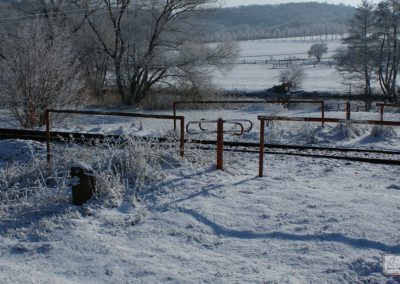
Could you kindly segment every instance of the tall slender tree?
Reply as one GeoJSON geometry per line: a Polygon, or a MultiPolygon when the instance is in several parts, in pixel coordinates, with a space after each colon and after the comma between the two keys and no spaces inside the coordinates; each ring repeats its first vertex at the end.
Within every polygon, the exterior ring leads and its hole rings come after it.
{"type": "Polygon", "coordinates": [[[397,77],[399,71],[400,57],[400,47],[399,43],[400,29],[400,0],[387,0],[378,4],[375,14],[375,24],[376,30],[374,34],[376,38],[378,47],[377,66],[377,71],[381,88],[388,100],[394,103],[398,103],[399,101],[398,93],[396,89],[397,77]]]}
{"type": "Polygon", "coordinates": [[[363,0],[357,8],[356,12],[349,23],[348,36],[341,41],[347,46],[345,48],[338,50],[335,56],[334,56],[337,62],[337,69],[343,73],[349,79],[362,82],[364,94],[368,96],[371,95],[371,83],[373,76],[373,72],[376,50],[375,40],[373,35],[374,29],[374,4],[368,0],[363,0]]]}

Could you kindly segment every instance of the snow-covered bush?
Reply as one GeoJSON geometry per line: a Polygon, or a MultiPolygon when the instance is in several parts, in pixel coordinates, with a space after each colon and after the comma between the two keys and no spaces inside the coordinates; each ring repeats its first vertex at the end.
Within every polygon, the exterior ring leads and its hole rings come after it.
{"type": "Polygon", "coordinates": [[[71,46],[66,38],[62,36],[63,32],[55,30],[52,39],[46,32],[46,27],[42,26],[41,21],[37,21],[16,29],[16,34],[6,34],[0,46],[0,86],[0,101],[9,109],[16,120],[24,127],[31,128],[37,126],[43,126],[45,122],[44,112],[46,108],[60,107],[83,101],[83,97],[79,92],[83,86],[79,76],[79,60],[73,55],[71,46]]]}
{"type": "Polygon", "coordinates": [[[146,183],[164,178],[160,172],[162,158],[166,153],[165,149],[156,144],[151,141],[142,141],[126,137],[126,139],[119,141],[92,141],[95,145],[95,147],[88,145],[81,145],[74,143],[68,143],[57,150],[58,155],[54,157],[53,165],[63,165],[64,168],[69,168],[71,164],[76,162],[88,164],[93,168],[96,179],[96,196],[100,201],[106,205],[115,205],[121,202],[128,195],[135,195],[146,183]],[[66,155],[69,159],[65,160],[66,155]]]}
{"type": "Polygon", "coordinates": [[[343,140],[354,139],[361,136],[365,130],[365,129],[358,127],[360,126],[352,125],[348,125],[341,123],[340,123],[330,130],[330,135],[331,133],[330,139],[333,140],[338,141],[343,140]]]}
{"type": "Polygon", "coordinates": [[[56,169],[50,171],[47,167],[46,161],[42,159],[36,159],[26,164],[21,164],[17,162],[10,164],[0,168],[0,218],[9,217],[7,218],[16,217],[23,212],[30,211],[34,211],[52,204],[57,204],[68,200],[67,185],[67,172],[56,169]]]}
{"type": "Polygon", "coordinates": [[[270,123],[266,131],[266,141],[269,143],[284,143],[284,141],[290,141],[290,143],[297,143],[301,142],[307,144],[312,144],[317,142],[316,131],[316,126],[308,123],[297,123],[283,122],[285,123],[273,122],[275,123],[270,123]]]}
{"type": "Polygon", "coordinates": [[[396,133],[392,127],[378,126],[374,126],[371,130],[371,135],[375,137],[380,137],[393,138],[397,136],[396,133]]]}
{"type": "MultiPolygon", "coordinates": [[[[10,218],[16,217],[23,212],[39,210],[45,210],[46,207],[64,204],[69,202],[71,197],[71,187],[68,182],[71,166],[80,163],[88,164],[92,167],[96,178],[96,193],[94,203],[101,206],[117,206],[124,201],[134,202],[137,193],[149,182],[163,179],[161,168],[163,163],[163,157],[169,155],[168,150],[150,142],[128,139],[123,142],[108,141],[104,142],[92,141],[90,145],[82,145],[72,142],[64,144],[53,145],[52,152],[52,164],[48,165],[44,155],[36,155],[32,161],[22,164],[17,162],[3,165],[0,169],[0,216],[10,218]]],[[[174,152],[178,155],[175,148],[174,152]]]]}
{"type": "Polygon", "coordinates": [[[276,116],[281,113],[285,113],[287,110],[287,105],[283,104],[270,104],[268,105],[266,110],[269,116],[276,116]]]}

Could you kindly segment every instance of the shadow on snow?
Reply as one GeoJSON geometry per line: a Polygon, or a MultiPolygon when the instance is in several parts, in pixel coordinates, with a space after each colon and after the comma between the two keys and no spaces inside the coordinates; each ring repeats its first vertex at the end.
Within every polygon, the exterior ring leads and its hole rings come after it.
{"type": "Polygon", "coordinates": [[[400,246],[392,246],[376,241],[360,238],[352,238],[339,233],[309,235],[303,235],[281,232],[259,233],[248,231],[243,231],[228,229],[216,223],[199,213],[191,209],[181,208],[178,211],[189,215],[212,229],[216,235],[221,235],[232,238],[247,239],[276,239],[292,241],[308,241],[331,242],[342,243],[360,249],[373,249],[382,251],[386,253],[400,253],[400,246]]]}

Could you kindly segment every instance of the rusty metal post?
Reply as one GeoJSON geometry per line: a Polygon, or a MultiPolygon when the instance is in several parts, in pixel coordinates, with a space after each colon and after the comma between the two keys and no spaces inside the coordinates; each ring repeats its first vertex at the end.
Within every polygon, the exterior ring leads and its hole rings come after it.
{"type": "Polygon", "coordinates": [[[185,129],[185,121],[184,117],[180,119],[180,150],[180,156],[183,157],[184,157],[184,152],[185,136],[184,137],[185,129]]]}
{"type": "Polygon", "coordinates": [[[346,105],[346,120],[350,120],[351,118],[351,107],[350,102],[347,102],[346,105]]]}
{"type": "Polygon", "coordinates": [[[264,140],[265,124],[265,120],[261,118],[260,121],[260,144],[259,162],[259,177],[263,177],[263,173],[264,155],[264,140]]]}
{"type": "Polygon", "coordinates": [[[223,128],[223,123],[224,123],[222,118],[218,118],[217,123],[217,164],[216,166],[217,170],[223,170],[223,128]]]}
{"type": "Polygon", "coordinates": [[[50,118],[49,111],[47,108],[45,112],[46,130],[46,139],[47,157],[47,163],[49,164],[51,160],[50,139],[50,118]]]}
{"type": "Polygon", "coordinates": [[[321,103],[321,113],[322,123],[322,127],[324,127],[325,111],[325,105],[323,100],[321,103]]]}
{"type": "Polygon", "coordinates": [[[176,131],[176,103],[174,100],[173,105],[173,112],[174,120],[173,118],[174,124],[174,131],[176,131]]]}
{"type": "Polygon", "coordinates": [[[384,104],[381,104],[380,107],[380,116],[382,122],[383,120],[384,108],[384,104]]]}

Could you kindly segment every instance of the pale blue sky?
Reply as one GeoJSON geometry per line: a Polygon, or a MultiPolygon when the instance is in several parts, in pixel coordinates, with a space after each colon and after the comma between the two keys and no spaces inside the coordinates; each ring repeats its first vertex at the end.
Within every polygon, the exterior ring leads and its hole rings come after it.
{"type": "Polygon", "coordinates": [[[221,0],[220,3],[221,3],[226,7],[237,6],[241,5],[262,4],[277,4],[281,3],[298,2],[312,2],[310,1],[319,2],[324,2],[332,4],[338,4],[342,3],[346,5],[358,6],[357,5],[362,1],[360,0],[336,0],[320,1],[310,0],[312,1],[306,0],[221,0]]]}

